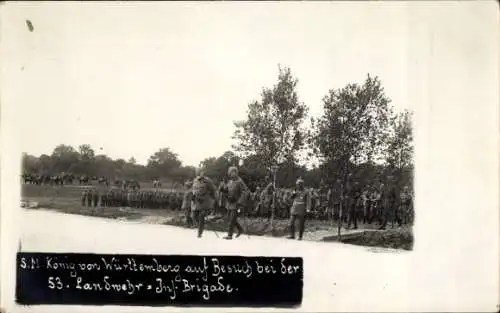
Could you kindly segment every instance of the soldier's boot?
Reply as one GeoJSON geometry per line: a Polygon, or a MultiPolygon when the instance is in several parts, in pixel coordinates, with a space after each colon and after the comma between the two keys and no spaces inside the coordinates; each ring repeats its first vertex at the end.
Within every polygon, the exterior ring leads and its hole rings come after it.
{"type": "Polygon", "coordinates": [[[387,216],[383,216],[382,219],[383,217],[383,221],[381,222],[381,226],[377,229],[381,230],[385,230],[387,225],[387,216]]]}
{"type": "Polygon", "coordinates": [[[301,216],[299,222],[299,235],[298,240],[302,240],[305,229],[305,216],[301,216]]]}
{"type": "Polygon", "coordinates": [[[198,238],[201,238],[204,230],[204,225],[203,221],[200,220],[198,223],[198,238]]]}
{"type": "Polygon", "coordinates": [[[232,238],[234,229],[236,226],[236,212],[234,211],[230,211],[229,214],[229,223],[228,234],[222,239],[231,240],[232,238]]]}
{"type": "Polygon", "coordinates": [[[240,223],[238,222],[236,222],[236,226],[237,230],[236,237],[237,239],[244,231],[244,230],[240,223]]]}

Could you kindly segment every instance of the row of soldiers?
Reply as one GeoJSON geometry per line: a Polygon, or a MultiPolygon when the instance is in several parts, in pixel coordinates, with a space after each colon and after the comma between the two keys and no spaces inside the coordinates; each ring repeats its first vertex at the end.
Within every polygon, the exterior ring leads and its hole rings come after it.
{"type": "Polygon", "coordinates": [[[153,209],[168,209],[177,210],[181,208],[183,195],[183,192],[165,191],[143,191],[130,189],[126,190],[119,188],[109,188],[105,189],[93,188],[83,190],[81,197],[81,202],[83,206],[98,207],[127,207],[153,209]]]}
{"type": "MultiPolygon", "coordinates": [[[[309,189],[311,197],[311,217],[319,219],[331,219],[338,221],[341,215],[343,222],[349,223],[349,211],[353,216],[350,223],[356,228],[359,222],[370,224],[375,221],[381,224],[383,220],[384,210],[390,206],[395,208],[391,211],[392,221],[404,224],[413,223],[413,197],[410,190],[406,185],[397,196],[392,196],[383,183],[378,186],[367,186],[361,187],[358,183],[354,182],[353,186],[346,186],[344,199],[341,201],[342,196],[340,192],[331,188],[309,189]]],[[[81,201],[83,206],[125,207],[180,210],[185,192],[171,191],[149,191],[125,190],[116,188],[104,189],[93,188],[82,191],[81,201]]],[[[250,216],[269,217],[273,214],[275,218],[290,218],[290,208],[293,203],[293,190],[280,188],[275,190],[272,184],[268,184],[264,189],[257,187],[254,192],[250,192],[245,204],[245,215],[250,216]]],[[[226,200],[222,189],[225,184],[221,183],[216,192],[217,200],[211,211],[224,211],[226,200]]]]}

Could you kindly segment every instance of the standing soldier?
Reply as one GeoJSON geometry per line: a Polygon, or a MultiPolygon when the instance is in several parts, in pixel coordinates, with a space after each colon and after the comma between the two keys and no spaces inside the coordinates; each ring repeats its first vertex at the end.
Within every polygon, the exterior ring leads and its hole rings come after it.
{"type": "Polygon", "coordinates": [[[401,208],[403,216],[403,223],[408,225],[411,221],[411,211],[412,197],[409,191],[409,190],[408,186],[404,186],[400,196],[401,202],[401,208]]]}
{"type": "Polygon", "coordinates": [[[382,197],[384,205],[383,210],[382,216],[383,220],[382,224],[379,229],[382,230],[386,229],[389,216],[392,221],[392,227],[394,227],[394,220],[398,220],[397,221],[400,227],[401,225],[401,220],[398,213],[397,208],[397,192],[396,183],[391,175],[390,177],[389,175],[387,187],[383,193],[382,197]]]}
{"type": "Polygon", "coordinates": [[[259,216],[266,217],[270,220],[273,213],[274,207],[276,205],[275,200],[276,197],[274,188],[273,183],[269,183],[264,189],[261,194],[260,197],[260,204],[257,209],[260,209],[259,216]]]}
{"type": "Polygon", "coordinates": [[[93,188],[92,193],[92,201],[93,207],[97,207],[98,204],[98,200],[99,196],[97,188],[93,188]]]}
{"type": "Polygon", "coordinates": [[[226,206],[227,208],[227,195],[224,191],[226,190],[227,186],[227,181],[225,177],[220,183],[218,187],[217,194],[218,201],[217,206],[219,210],[221,213],[225,212],[226,206]]]}
{"type": "Polygon", "coordinates": [[[88,207],[92,207],[93,194],[91,189],[88,189],[87,194],[87,205],[88,207]]]}
{"type": "Polygon", "coordinates": [[[304,182],[300,177],[296,183],[296,188],[292,195],[293,203],[290,212],[290,234],[289,239],[295,239],[295,225],[297,218],[299,222],[299,240],[302,240],[303,235],[305,228],[305,218],[306,212],[309,212],[311,207],[311,201],[312,201],[310,193],[304,188],[304,182]]]}
{"type": "Polygon", "coordinates": [[[86,205],[87,191],[88,190],[84,190],[82,193],[81,198],[81,202],[82,206],[85,206],[86,205]]]}
{"type": "Polygon", "coordinates": [[[192,186],[192,182],[188,180],[188,181],[184,182],[187,189],[184,194],[183,199],[182,206],[182,210],[184,211],[186,218],[186,223],[189,228],[193,226],[193,222],[192,213],[191,209],[193,200],[193,192],[191,188],[192,186]]]}
{"type": "Polygon", "coordinates": [[[369,195],[369,191],[370,187],[368,184],[363,190],[363,191],[360,197],[361,205],[363,209],[363,214],[362,218],[363,224],[367,224],[370,218],[371,212],[370,213],[369,195]]]}
{"type": "Polygon", "coordinates": [[[194,202],[192,210],[193,210],[193,219],[197,222],[198,226],[198,237],[201,238],[204,228],[205,221],[205,217],[208,211],[212,208],[214,203],[216,199],[216,188],[212,180],[204,175],[204,171],[200,168],[197,168],[196,173],[197,177],[193,180],[193,190],[194,202]]]}
{"type": "Polygon", "coordinates": [[[359,186],[358,182],[354,182],[354,185],[352,186],[348,183],[346,190],[347,192],[347,204],[348,220],[347,229],[349,229],[351,224],[353,224],[353,229],[357,229],[358,228],[357,224],[358,216],[357,200],[359,196],[359,186]]]}
{"type": "Polygon", "coordinates": [[[226,187],[222,189],[225,194],[227,194],[227,206],[229,221],[229,225],[228,234],[223,238],[231,241],[233,234],[234,229],[236,226],[237,230],[236,238],[240,236],[243,231],[243,227],[239,223],[237,220],[239,214],[242,210],[246,203],[246,197],[250,191],[247,186],[239,176],[237,168],[233,166],[228,169],[229,180],[226,187]]]}

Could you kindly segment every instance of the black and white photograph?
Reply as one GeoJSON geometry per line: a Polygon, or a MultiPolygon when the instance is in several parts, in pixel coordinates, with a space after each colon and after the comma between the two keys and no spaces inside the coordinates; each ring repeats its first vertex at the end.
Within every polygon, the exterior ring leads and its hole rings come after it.
{"type": "Polygon", "coordinates": [[[360,311],[498,311],[498,176],[498,80],[498,4],[487,1],[479,3],[383,1],[261,2],[129,2],[6,2],[0,7],[2,155],[2,280],[13,284],[2,283],[1,306],[5,312],[77,312],[188,311],[297,310],[305,312],[360,311]],[[48,274],[43,279],[48,291],[32,290],[29,302],[21,290],[30,284],[20,269],[40,269],[39,260],[19,253],[60,253],[39,258],[48,271],[68,271],[68,278],[48,274]],[[160,276],[152,277],[153,286],[136,273],[129,277],[126,267],[148,268],[148,255],[158,272],[184,270],[163,287],[160,276]],[[206,269],[198,274],[216,277],[214,284],[186,276],[194,266],[169,261],[168,256],[198,256],[206,269]],[[80,267],[71,261],[74,253],[105,255],[80,267]],[[161,300],[139,300],[142,286],[161,300]],[[253,275],[275,275],[280,278],[250,282],[253,275]],[[114,267],[115,274],[86,274],[114,267]],[[242,257],[233,264],[225,263],[223,256],[242,257]],[[117,269],[120,254],[128,263],[117,269]],[[281,303],[293,303],[293,307],[279,309],[281,303]],[[185,294],[200,298],[192,304],[185,294]],[[88,299],[99,293],[99,303],[88,299]],[[260,300],[259,287],[268,300],[260,300]]]}

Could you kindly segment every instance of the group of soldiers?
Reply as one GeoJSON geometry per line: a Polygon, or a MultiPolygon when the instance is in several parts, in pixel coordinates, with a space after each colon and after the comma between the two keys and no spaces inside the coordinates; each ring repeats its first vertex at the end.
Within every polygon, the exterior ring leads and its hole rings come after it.
{"type": "MultiPolygon", "coordinates": [[[[384,215],[390,214],[392,221],[402,224],[409,224],[413,222],[413,198],[412,191],[407,185],[399,189],[390,181],[386,184],[382,183],[371,186],[363,186],[357,182],[346,184],[345,189],[340,186],[336,188],[323,187],[318,189],[309,189],[311,200],[311,209],[310,216],[316,219],[342,221],[355,228],[359,222],[370,224],[377,222],[383,225],[384,215]]],[[[276,217],[283,218],[289,218],[291,213],[289,209],[293,202],[294,189],[278,189],[274,191],[271,183],[262,192],[259,187],[253,195],[253,200],[256,205],[255,214],[259,216],[269,216],[273,210],[276,217]]]]}
{"type": "MultiPolygon", "coordinates": [[[[230,167],[228,170],[228,179],[224,181],[216,188],[211,179],[206,177],[202,169],[197,169],[197,177],[192,181],[186,182],[187,191],[184,196],[182,208],[185,212],[188,226],[195,224],[198,228],[198,237],[202,236],[207,213],[214,209],[218,203],[218,208],[224,208],[227,213],[228,227],[228,232],[224,239],[232,240],[235,230],[237,239],[245,230],[238,221],[238,217],[248,208],[249,203],[252,203],[251,199],[255,197],[255,191],[253,194],[239,175],[237,167],[230,167]]],[[[298,224],[298,239],[302,240],[305,228],[306,214],[311,211],[312,203],[311,193],[305,188],[303,179],[299,178],[296,183],[296,186],[291,195],[291,204],[289,213],[290,219],[289,227],[290,231],[289,239],[295,239],[296,231],[296,224],[298,224]]],[[[271,183],[261,192],[261,199],[255,212],[263,208],[267,212],[272,212],[268,217],[274,218],[276,198],[275,185],[271,183]]]]}
{"type": "Polygon", "coordinates": [[[376,221],[381,229],[386,229],[388,222],[400,225],[413,222],[413,199],[412,190],[407,186],[399,187],[395,179],[391,176],[384,182],[369,186],[350,179],[345,185],[338,184],[334,187],[323,186],[318,189],[306,188],[301,177],[297,181],[294,189],[276,188],[271,181],[263,188],[258,187],[252,192],[239,175],[237,167],[229,167],[228,178],[223,180],[217,188],[201,169],[197,170],[195,179],[184,182],[186,188],[183,192],[175,191],[148,191],[136,189],[124,189],[108,188],[103,191],[98,188],[86,189],[82,195],[82,205],[108,207],[126,207],[182,210],[189,227],[198,226],[198,237],[202,236],[206,216],[215,213],[226,213],[228,221],[228,233],[225,239],[232,239],[235,230],[238,238],[244,231],[238,220],[239,215],[267,217],[271,222],[275,218],[285,218],[290,220],[290,238],[295,238],[295,223],[299,225],[299,241],[303,236],[306,217],[340,221],[348,228],[358,228],[358,223],[371,224],[376,221]]]}
{"type": "Polygon", "coordinates": [[[104,189],[95,187],[84,190],[81,196],[81,202],[83,206],[98,207],[127,207],[153,209],[166,209],[177,210],[181,208],[183,196],[183,193],[171,191],[148,191],[131,188],[132,189],[124,189],[112,187],[104,189]]]}

